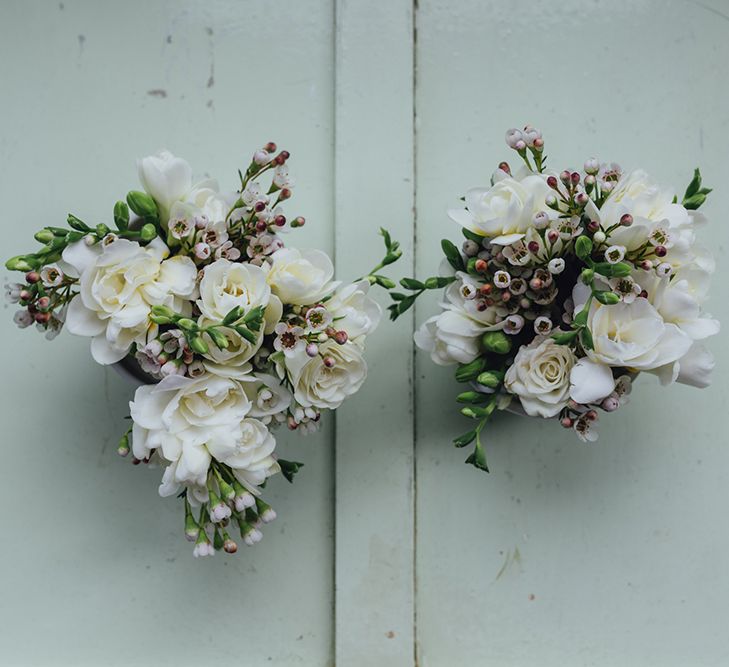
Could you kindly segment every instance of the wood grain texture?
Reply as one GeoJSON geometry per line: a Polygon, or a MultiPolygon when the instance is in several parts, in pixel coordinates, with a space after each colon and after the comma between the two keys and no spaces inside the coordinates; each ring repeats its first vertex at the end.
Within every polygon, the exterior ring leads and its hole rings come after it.
{"type": "MultiPolygon", "coordinates": [[[[729,635],[725,632],[729,584],[724,565],[729,547],[725,510],[729,496],[729,456],[722,417],[728,397],[726,334],[709,342],[719,361],[713,388],[702,392],[682,385],[663,390],[652,377],[640,378],[630,405],[601,419],[600,441],[586,446],[554,424],[503,415],[486,431],[490,476],[462,464],[466,454],[449,444],[453,436],[466,430],[467,422],[448,401],[458,391],[450,370],[436,368],[424,354],[417,355],[417,603],[420,666],[491,665],[501,667],[722,665],[729,655],[729,635]]],[[[466,188],[486,183],[500,159],[513,159],[502,138],[506,128],[532,123],[543,130],[552,168],[576,167],[593,154],[629,168],[641,167],[682,192],[698,164],[708,183],[717,187],[704,210],[712,222],[700,235],[720,253],[727,247],[726,135],[729,124],[726,62],[729,50],[726,2],[708,8],[699,3],[642,1],[538,3],[422,0],[418,14],[417,161],[418,272],[421,277],[438,264],[440,237],[459,238],[460,232],[444,215],[466,188]]],[[[728,304],[720,295],[729,271],[722,255],[709,312],[727,322],[728,304]]],[[[418,322],[436,311],[434,301],[418,307],[418,322]]]]}
{"type": "MultiPolygon", "coordinates": [[[[277,436],[282,456],[307,463],[292,487],[282,477],[270,481],[267,498],[280,514],[258,546],[203,561],[192,559],[192,545],[184,540],[182,508],[176,500],[158,498],[160,471],[135,467],[114,453],[134,389],[112,371],[95,365],[88,354],[88,341],[65,333],[50,344],[34,331],[20,331],[11,324],[12,310],[5,309],[0,327],[4,352],[1,412],[4,481],[0,488],[4,535],[0,558],[0,664],[22,667],[243,665],[327,665],[333,660],[333,419],[327,416],[322,433],[304,438],[281,430],[277,436]]],[[[290,237],[293,244],[333,251],[333,3],[316,0],[282,3],[212,1],[99,3],[89,0],[0,2],[0,74],[2,105],[0,132],[0,191],[3,201],[3,256],[32,247],[32,233],[42,225],[62,222],[69,210],[90,221],[109,220],[115,200],[138,185],[134,159],[166,147],[190,161],[197,176],[215,175],[226,188],[236,186],[236,172],[258,146],[272,139],[289,150],[297,189],[288,211],[307,216],[307,226],[290,237]]]]}
{"type": "MultiPolygon", "coordinates": [[[[336,662],[345,667],[400,667],[413,663],[413,436],[411,376],[412,340],[412,317],[404,317],[394,326],[385,321],[368,342],[369,379],[361,393],[337,413],[336,489],[336,662]]],[[[406,255],[390,274],[412,273],[413,201],[413,121],[412,108],[413,44],[412,3],[408,0],[372,4],[338,0],[336,8],[336,208],[336,262],[340,276],[365,274],[383,255],[382,239],[376,234],[379,226],[387,227],[402,244],[406,255]]]]}

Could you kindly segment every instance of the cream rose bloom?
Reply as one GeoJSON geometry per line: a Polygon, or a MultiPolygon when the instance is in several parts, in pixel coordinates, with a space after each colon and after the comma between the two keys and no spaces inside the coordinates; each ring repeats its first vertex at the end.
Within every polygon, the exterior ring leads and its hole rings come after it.
{"type": "Polygon", "coordinates": [[[303,351],[285,359],[285,367],[292,385],[295,399],[301,406],[322,409],[336,409],[347,397],[356,393],[362,387],[367,375],[367,367],[359,345],[351,342],[341,345],[329,340],[320,347],[320,355],[310,358],[303,351]],[[328,369],[323,362],[324,355],[334,358],[334,366],[328,369]]]}
{"type": "Polygon", "coordinates": [[[280,318],[282,311],[282,305],[279,299],[272,295],[270,287],[267,282],[266,271],[262,268],[252,264],[219,259],[205,268],[200,283],[198,305],[203,319],[220,322],[234,307],[242,307],[245,312],[262,305],[265,309],[265,332],[270,333],[280,318]]]}
{"type": "Polygon", "coordinates": [[[382,311],[378,303],[368,296],[370,286],[368,281],[363,280],[358,282],[340,286],[326,305],[328,311],[332,314],[337,328],[346,331],[351,339],[356,339],[368,335],[374,331],[380,322],[382,311]]]}
{"type": "Polygon", "coordinates": [[[548,418],[557,415],[567,404],[570,398],[570,374],[576,360],[574,353],[568,346],[556,344],[553,339],[538,337],[528,345],[520,348],[504,379],[504,384],[507,390],[518,397],[527,415],[548,418]]]}
{"type": "Polygon", "coordinates": [[[158,237],[146,246],[123,239],[88,246],[82,241],[68,246],[63,253],[63,262],[72,266],[79,275],[79,295],[70,302],[65,325],[71,333],[92,337],[91,350],[93,358],[100,364],[112,364],[123,358],[128,352],[133,342],[143,339],[151,324],[148,319],[152,305],[166,305],[178,312],[189,310],[188,299],[194,296],[197,270],[190,257],[177,256],[167,259],[170,250],[158,237]]]}
{"type": "Polygon", "coordinates": [[[130,407],[133,420],[132,445],[134,456],[141,459],[147,458],[155,451],[168,466],[160,490],[161,495],[175,494],[182,485],[192,490],[199,501],[207,498],[206,483],[208,469],[213,458],[230,466],[242,484],[257,486],[279,469],[272,455],[276,442],[264,424],[248,416],[252,405],[240,382],[235,379],[206,374],[194,379],[175,375],[164,378],[158,385],[144,385],[138,388],[130,407]]]}
{"type": "Polygon", "coordinates": [[[426,320],[414,334],[414,341],[419,348],[429,352],[434,363],[444,366],[459,363],[468,363],[480,354],[480,338],[484,333],[503,328],[503,318],[509,313],[502,307],[490,307],[482,311],[478,311],[475,300],[465,298],[464,292],[477,288],[471,285],[470,278],[467,274],[458,271],[457,276],[458,280],[450,284],[445,291],[445,300],[439,305],[444,309],[441,313],[426,320]]]}
{"type": "Polygon", "coordinates": [[[677,361],[688,351],[692,344],[692,339],[675,324],[666,323],[654,306],[647,299],[639,298],[629,304],[624,302],[606,306],[593,302],[589,312],[587,324],[592,334],[594,349],[587,352],[588,356],[595,361],[610,366],[649,371],[677,361]]]}
{"type": "Polygon", "coordinates": [[[301,250],[294,248],[283,248],[271,254],[271,264],[267,279],[272,291],[284,304],[305,305],[310,305],[318,302],[330,294],[337,288],[339,283],[332,282],[334,271],[333,264],[327,254],[319,250],[301,250]]]}
{"type": "Polygon", "coordinates": [[[508,245],[522,239],[529,228],[533,226],[533,217],[537,212],[548,211],[554,217],[545,203],[545,199],[550,190],[543,175],[528,172],[522,178],[514,178],[499,170],[494,177],[494,184],[491,188],[479,187],[468,190],[465,196],[466,209],[449,209],[448,214],[451,219],[476,234],[490,238],[492,243],[508,245]]]}

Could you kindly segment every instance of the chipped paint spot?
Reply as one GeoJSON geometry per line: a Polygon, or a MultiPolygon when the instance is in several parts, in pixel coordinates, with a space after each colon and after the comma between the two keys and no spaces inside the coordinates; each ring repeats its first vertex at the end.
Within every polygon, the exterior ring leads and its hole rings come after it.
{"type": "Polygon", "coordinates": [[[212,109],[213,107],[213,100],[211,99],[210,98],[207,102],[206,107],[212,109]]]}
{"type": "Polygon", "coordinates": [[[212,27],[206,27],[205,29],[207,34],[210,36],[211,36],[214,34],[213,29],[212,27]]]}
{"type": "Polygon", "coordinates": [[[77,37],[80,53],[83,53],[86,39],[85,35],[81,34],[80,33],[77,37]]]}
{"type": "Polygon", "coordinates": [[[147,95],[154,97],[161,98],[166,98],[167,96],[167,91],[163,89],[152,89],[147,91],[147,95]]]}
{"type": "Polygon", "coordinates": [[[213,87],[215,82],[214,77],[215,76],[211,73],[208,79],[207,84],[207,88],[211,88],[213,87]]]}
{"type": "Polygon", "coordinates": [[[166,39],[166,43],[169,44],[173,43],[172,42],[172,35],[170,34],[171,35],[167,35],[166,39]]]}
{"type": "Polygon", "coordinates": [[[385,634],[388,639],[392,639],[396,636],[395,635],[394,631],[389,631],[385,634]]]}

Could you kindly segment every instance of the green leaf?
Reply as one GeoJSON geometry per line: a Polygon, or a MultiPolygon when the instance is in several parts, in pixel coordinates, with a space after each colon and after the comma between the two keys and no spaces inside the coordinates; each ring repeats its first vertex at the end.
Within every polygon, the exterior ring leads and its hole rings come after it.
{"type": "Polygon", "coordinates": [[[481,443],[477,440],[476,446],[473,453],[466,459],[465,463],[470,464],[482,471],[489,473],[484,449],[481,443]]]}
{"type": "Polygon", "coordinates": [[[457,271],[463,271],[465,267],[463,259],[459,250],[452,242],[444,238],[441,242],[441,247],[450,265],[457,271]]]}
{"type": "Polygon", "coordinates": [[[580,330],[580,339],[582,346],[585,350],[590,350],[594,349],[594,345],[592,336],[589,328],[585,327],[580,330]]]}
{"type": "Polygon", "coordinates": [[[400,285],[405,288],[411,290],[421,290],[425,289],[425,285],[420,281],[416,279],[412,278],[402,278],[400,281],[400,285]]]}
{"type": "Polygon", "coordinates": [[[508,336],[501,331],[491,331],[483,334],[481,341],[484,349],[495,354],[504,355],[509,353],[512,347],[512,342],[508,336]]]}
{"type": "Polygon", "coordinates": [[[78,231],[87,233],[91,231],[91,228],[78,218],[72,214],[67,215],[67,224],[72,228],[78,231]]]}
{"type": "Polygon", "coordinates": [[[458,448],[464,447],[474,441],[477,436],[477,431],[478,430],[474,429],[458,437],[453,440],[454,445],[458,448]]]}
{"type": "Polygon", "coordinates": [[[462,233],[465,238],[473,241],[479,244],[483,243],[484,237],[477,234],[465,228],[462,228],[462,233]]]}
{"type": "Polygon", "coordinates": [[[304,465],[302,462],[289,461],[282,459],[278,459],[278,463],[281,469],[282,474],[287,481],[293,484],[294,477],[300,470],[304,465]]]}
{"type": "Polygon", "coordinates": [[[686,190],[683,198],[684,202],[689,199],[699,191],[701,187],[702,181],[701,173],[699,167],[695,168],[693,177],[686,190]]]}
{"type": "Polygon", "coordinates": [[[564,345],[572,343],[579,334],[579,329],[577,329],[572,331],[553,334],[552,338],[557,344],[564,345]]]}
{"type": "Polygon", "coordinates": [[[705,189],[694,195],[690,198],[683,201],[683,206],[688,210],[696,210],[705,203],[707,196],[712,190],[710,189],[705,189]]]}
{"type": "Polygon", "coordinates": [[[403,300],[408,297],[404,293],[398,292],[390,292],[390,297],[395,301],[399,301],[403,300]]]}
{"type": "Polygon", "coordinates": [[[384,241],[385,245],[388,250],[392,247],[392,241],[390,233],[385,228],[381,227],[380,230],[380,235],[383,236],[384,241]]]}

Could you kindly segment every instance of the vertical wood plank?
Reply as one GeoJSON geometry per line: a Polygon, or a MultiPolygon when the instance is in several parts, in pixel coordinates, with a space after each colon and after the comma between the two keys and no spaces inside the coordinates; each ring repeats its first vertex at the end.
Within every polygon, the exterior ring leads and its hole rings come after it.
{"type": "MultiPolygon", "coordinates": [[[[6,474],[0,489],[4,536],[0,559],[0,664],[22,667],[82,666],[299,665],[328,666],[333,660],[333,421],[328,415],[320,433],[304,438],[283,428],[276,433],[280,455],[307,463],[292,487],[280,475],[271,479],[265,496],[280,515],[255,548],[241,547],[237,556],[197,560],[183,534],[182,508],[176,499],[157,496],[161,470],[136,467],[114,453],[134,388],[113,371],[92,362],[86,340],[64,332],[50,343],[34,330],[21,331],[12,324],[12,308],[1,308],[0,446],[6,474]]],[[[32,233],[44,224],[60,224],[70,210],[89,222],[109,222],[114,201],[138,186],[135,159],[165,146],[190,161],[197,177],[216,176],[223,187],[236,187],[236,170],[260,143],[273,139],[292,153],[291,170],[298,184],[286,215],[306,215],[307,227],[287,237],[289,243],[333,251],[333,0],[267,4],[256,0],[129,0],[124,3],[100,3],[93,0],[34,0],[30,2],[0,2],[0,191],[4,205],[2,258],[34,248],[32,233]]],[[[17,278],[0,269],[2,280],[17,278]]]]}
{"type": "MultiPolygon", "coordinates": [[[[501,414],[486,430],[489,476],[462,464],[467,452],[453,449],[451,439],[469,428],[453,400],[458,390],[450,369],[436,367],[423,352],[416,357],[418,455],[417,602],[419,659],[424,667],[461,665],[500,666],[726,665],[729,643],[726,627],[729,578],[722,563],[729,548],[726,514],[729,484],[729,456],[724,418],[729,392],[729,350],[724,332],[707,343],[718,358],[713,387],[703,391],[680,385],[663,390],[651,376],[640,377],[629,405],[601,418],[599,442],[586,446],[553,422],[501,414]]],[[[418,11],[418,183],[418,274],[423,277],[440,262],[439,238],[459,239],[460,232],[444,213],[468,187],[486,184],[499,160],[518,162],[502,140],[506,128],[532,123],[543,130],[551,168],[577,167],[591,154],[629,169],[641,167],[682,194],[695,166],[700,165],[706,183],[716,188],[702,210],[710,219],[698,235],[718,253],[729,244],[725,220],[729,197],[725,175],[729,99],[727,2],[614,1],[608,5],[571,0],[557,3],[427,0],[418,11]],[[566,46],[551,54],[549,44],[566,46]]],[[[720,288],[729,278],[729,265],[719,260],[709,312],[727,324],[729,305],[720,288]]],[[[419,322],[436,312],[436,296],[418,307],[419,322]]]]}
{"type": "MultiPolygon", "coordinates": [[[[337,413],[336,488],[335,627],[337,664],[349,667],[413,665],[414,620],[413,571],[414,548],[413,503],[412,317],[404,317],[394,326],[386,323],[367,341],[370,375],[362,392],[337,413]]],[[[385,225],[403,245],[404,256],[392,274],[412,273],[413,199],[413,0],[399,0],[376,4],[338,0],[336,4],[335,89],[335,181],[336,259],[340,277],[362,275],[381,259],[383,246],[376,230],[385,225]]]]}

